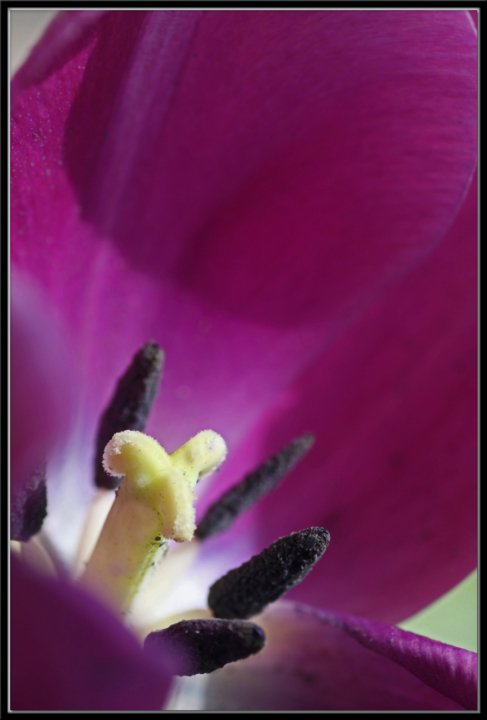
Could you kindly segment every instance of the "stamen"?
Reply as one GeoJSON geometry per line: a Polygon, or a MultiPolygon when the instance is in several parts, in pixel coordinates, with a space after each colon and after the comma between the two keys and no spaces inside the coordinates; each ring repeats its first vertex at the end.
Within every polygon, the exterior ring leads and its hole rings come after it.
{"type": "Polygon", "coordinates": [[[96,441],[95,468],[95,483],[97,487],[113,490],[120,484],[121,478],[111,474],[107,474],[102,466],[102,459],[104,448],[114,434],[126,430],[143,431],[159,387],[162,372],[163,360],[163,350],[154,342],[148,342],[135,354],[130,365],[118,381],[112,397],[100,419],[96,441]]]}
{"type": "Polygon", "coordinates": [[[248,618],[261,612],[265,606],[272,602],[303,580],[328,547],[330,539],[329,531],[319,527],[313,527],[283,537],[239,567],[230,571],[211,586],[209,591],[208,606],[218,618],[248,618]]]}
{"type": "Polygon", "coordinates": [[[161,653],[165,657],[175,657],[179,659],[177,674],[183,676],[210,673],[228,664],[245,658],[260,651],[265,643],[265,635],[263,629],[252,623],[235,620],[199,619],[179,622],[165,629],[148,634],[143,646],[149,651],[161,653]]]}
{"type": "Polygon", "coordinates": [[[309,450],[313,444],[315,438],[311,435],[305,435],[294,440],[287,446],[263,463],[255,470],[247,475],[238,483],[221,496],[214,504],[210,506],[199,523],[195,535],[200,540],[204,540],[227,529],[234,521],[240,515],[273,489],[285,475],[289,473],[295,465],[309,450]]]}
{"type": "Polygon", "coordinates": [[[168,454],[156,440],[142,433],[130,430],[115,434],[105,448],[103,462],[107,472],[126,477],[118,491],[83,577],[86,582],[124,613],[128,610],[148,573],[162,558],[167,550],[169,538],[179,542],[192,540],[195,527],[195,513],[193,505],[193,490],[200,476],[216,468],[226,457],[226,445],[222,438],[211,430],[201,432],[172,454],[168,454]]]}
{"type": "Polygon", "coordinates": [[[47,513],[47,501],[46,468],[44,464],[38,467],[24,487],[13,494],[11,504],[10,524],[11,532],[11,539],[26,542],[40,531],[47,513]]]}

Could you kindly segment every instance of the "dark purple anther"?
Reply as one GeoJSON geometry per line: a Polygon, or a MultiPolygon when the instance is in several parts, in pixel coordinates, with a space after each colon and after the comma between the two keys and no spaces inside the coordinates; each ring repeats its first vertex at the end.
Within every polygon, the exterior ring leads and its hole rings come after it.
{"type": "Polygon", "coordinates": [[[156,342],[148,342],[137,352],[128,368],[118,381],[112,397],[99,422],[96,442],[95,465],[95,483],[97,487],[115,490],[123,478],[108,475],[102,467],[102,460],[104,448],[115,433],[127,430],[143,431],[159,387],[163,364],[163,352],[156,342]]]}
{"type": "Polygon", "coordinates": [[[258,614],[268,605],[303,580],[328,547],[330,539],[328,531],[319,527],[313,527],[283,537],[239,567],[230,571],[211,586],[208,598],[208,605],[216,617],[225,618],[247,618],[258,614]]]}
{"type": "Polygon", "coordinates": [[[44,520],[47,514],[47,501],[46,470],[45,463],[37,468],[27,483],[22,487],[12,492],[10,517],[10,534],[12,540],[27,541],[40,531],[44,520]]]}
{"type": "Polygon", "coordinates": [[[263,629],[252,623],[239,620],[198,619],[179,622],[163,630],[150,633],[145,639],[144,646],[147,651],[153,653],[161,653],[161,657],[176,657],[179,661],[177,675],[185,675],[206,674],[218,669],[231,662],[243,659],[260,651],[265,643],[265,635],[263,629]]]}
{"type": "Polygon", "coordinates": [[[294,440],[287,446],[263,463],[255,470],[248,474],[238,483],[220,497],[207,511],[199,523],[195,534],[198,539],[203,540],[227,529],[237,517],[256,503],[266,494],[276,487],[280,480],[289,473],[298,461],[309,451],[315,439],[312,435],[305,435],[294,440]]]}

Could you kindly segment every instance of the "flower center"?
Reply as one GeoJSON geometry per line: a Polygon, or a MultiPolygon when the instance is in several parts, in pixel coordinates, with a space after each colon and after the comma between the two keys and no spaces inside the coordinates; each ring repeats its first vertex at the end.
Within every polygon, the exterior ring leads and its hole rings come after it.
{"type": "MultiPolygon", "coordinates": [[[[192,557],[200,552],[208,538],[225,531],[239,515],[251,507],[279,483],[310,449],[314,438],[308,434],[294,440],[227,491],[208,510],[195,528],[194,489],[199,479],[217,468],[225,458],[227,450],[223,437],[210,430],[201,431],[172,453],[167,453],[155,439],[143,433],[161,376],[164,355],[156,343],[149,342],[140,349],[119,381],[98,425],[94,479],[98,491],[82,535],[74,574],[136,628],[140,610],[140,597],[147,581],[166,554],[171,540],[188,543],[186,555],[192,557]]],[[[210,587],[208,597],[209,610],[201,610],[159,621],[138,628],[147,652],[172,652],[173,646],[183,653],[179,674],[206,673],[260,651],[265,639],[262,629],[247,620],[261,611],[302,580],[322,556],[329,543],[329,533],[320,527],[301,530],[279,539],[239,567],[232,569],[210,587]]],[[[45,514],[45,478],[43,474],[11,509],[15,540],[26,541],[38,532],[45,514]]],[[[181,557],[177,550],[162,564],[168,584],[172,582],[171,564],[181,566],[181,557]]]]}

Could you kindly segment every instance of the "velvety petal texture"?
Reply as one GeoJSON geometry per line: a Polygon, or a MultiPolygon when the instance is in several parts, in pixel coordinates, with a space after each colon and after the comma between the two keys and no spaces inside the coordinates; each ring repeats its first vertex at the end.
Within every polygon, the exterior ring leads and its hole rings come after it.
{"type": "MultiPolygon", "coordinates": [[[[152,337],[167,351],[166,390],[152,426],[173,446],[212,421],[233,447],[272,399],[390,282],[438,243],[454,217],[475,164],[475,35],[467,15],[460,12],[113,12],[90,27],[90,42],[59,68],[48,64],[45,75],[16,95],[12,125],[12,220],[14,261],[38,277],[55,304],[62,304],[85,370],[90,410],[95,417],[122,369],[137,347],[152,337]]],[[[64,33],[60,25],[60,46],[66,58],[64,33]]]]}
{"type": "Polygon", "coordinates": [[[212,501],[246,467],[251,468],[291,439],[309,431],[317,437],[313,448],[281,486],[259,504],[254,512],[237,521],[233,530],[210,542],[215,555],[234,552],[234,563],[249,557],[249,537],[260,550],[281,535],[312,525],[325,526],[331,533],[331,545],[324,559],[292,595],[308,603],[398,623],[457,584],[475,567],[477,542],[476,520],[477,473],[476,314],[477,292],[476,245],[476,181],[473,185],[449,233],[428,260],[389,291],[386,296],[336,340],[335,344],[284,393],[268,416],[263,418],[238,451],[231,455],[202,506],[212,501]]]}
{"type": "Polygon", "coordinates": [[[172,698],[170,707],[212,710],[399,710],[410,711],[475,709],[477,705],[476,681],[477,673],[476,654],[388,626],[356,617],[321,612],[300,604],[278,603],[256,619],[266,632],[267,644],[263,651],[254,657],[228,666],[205,678],[182,680],[172,698]]]}
{"type": "Polygon", "coordinates": [[[16,95],[27,87],[40,81],[47,75],[60,69],[66,62],[87,45],[97,24],[103,16],[103,12],[82,10],[62,13],[58,13],[50,23],[42,38],[31,51],[28,57],[16,74],[11,84],[11,97],[14,102],[16,95]]]}
{"type": "Polygon", "coordinates": [[[20,276],[14,272],[11,279],[11,388],[11,412],[10,435],[12,491],[29,484],[32,473],[39,465],[45,462],[48,451],[58,442],[62,442],[71,421],[76,400],[75,389],[70,380],[73,367],[72,359],[65,345],[63,332],[52,308],[32,284],[32,280],[20,276]]]}
{"type": "Polygon", "coordinates": [[[87,594],[64,581],[59,581],[38,575],[12,556],[11,563],[11,648],[10,665],[11,687],[11,706],[13,710],[159,710],[164,702],[171,682],[169,657],[166,664],[147,657],[138,642],[109,611],[87,594]]]}

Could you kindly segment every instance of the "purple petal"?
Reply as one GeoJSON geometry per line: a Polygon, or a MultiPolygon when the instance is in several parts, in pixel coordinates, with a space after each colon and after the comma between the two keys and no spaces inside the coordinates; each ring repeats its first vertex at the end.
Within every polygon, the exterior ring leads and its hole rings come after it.
{"type": "Polygon", "coordinates": [[[69,427],[74,396],[74,390],[70,373],[72,365],[61,328],[53,315],[52,308],[48,307],[39,293],[23,279],[14,273],[12,277],[11,310],[11,445],[13,489],[18,488],[30,483],[32,471],[44,463],[49,449],[53,446],[55,438],[61,439],[69,427]]]}
{"type": "MultiPolygon", "coordinates": [[[[12,221],[14,262],[36,276],[66,316],[86,375],[82,377],[93,423],[119,374],[137,347],[153,338],[167,350],[166,390],[151,429],[173,447],[210,422],[234,446],[267,405],[328,345],[333,335],[371,302],[381,290],[437,243],[452,220],[474,167],[476,40],[468,16],[461,12],[114,12],[95,22],[93,39],[83,46],[76,34],[69,53],[62,23],[58,34],[64,65],[45,64],[51,74],[16,95],[12,125],[12,221]]],[[[58,42],[52,29],[48,42],[58,42]]]]}
{"type": "Polygon", "coordinates": [[[16,559],[12,557],[11,634],[11,704],[13,710],[159,710],[163,705],[170,683],[169,664],[159,663],[145,655],[135,638],[115,618],[111,613],[86,593],[69,584],[35,574],[16,559]]]}
{"type": "Polygon", "coordinates": [[[234,554],[234,562],[248,557],[283,534],[312,525],[325,526],[331,533],[331,545],[325,557],[291,596],[321,607],[331,607],[394,623],[411,615],[459,583],[476,565],[477,540],[476,403],[476,183],[448,236],[426,263],[408,276],[341,337],[305,375],[282,396],[271,413],[259,423],[238,452],[232,456],[203,504],[209,504],[227,485],[291,439],[309,431],[317,437],[313,449],[293,473],[249,515],[236,522],[234,529],[206,547],[217,558],[221,552],[234,554]]]}
{"type": "Polygon", "coordinates": [[[28,58],[16,74],[11,84],[11,100],[15,101],[16,96],[26,88],[42,81],[50,74],[57,71],[77,53],[86,46],[92,37],[94,29],[105,13],[98,11],[68,11],[58,13],[54,18],[40,40],[31,51],[28,58]]]}
{"type": "MultiPolygon", "coordinates": [[[[356,617],[320,612],[299,604],[279,603],[256,620],[265,630],[267,641],[264,650],[255,656],[217,671],[208,677],[198,701],[197,709],[227,710],[453,710],[476,708],[477,658],[476,654],[386,625],[356,617]]],[[[185,692],[194,700],[198,688],[193,680],[181,682],[182,695],[176,707],[184,707],[185,692]]]]}
{"type": "Polygon", "coordinates": [[[340,614],[328,615],[330,623],[343,630],[365,647],[393,660],[408,670],[425,683],[464,707],[471,710],[476,709],[478,701],[477,688],[477,654],[473,652],[377,622],[340,614]]]}

